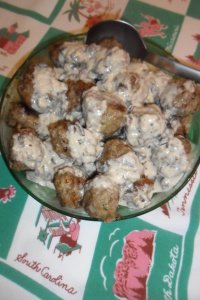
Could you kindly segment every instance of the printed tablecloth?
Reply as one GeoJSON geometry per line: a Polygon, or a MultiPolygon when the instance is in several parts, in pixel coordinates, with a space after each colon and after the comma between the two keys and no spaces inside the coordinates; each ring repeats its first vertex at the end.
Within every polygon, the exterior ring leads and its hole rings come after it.
{"type": "MultiPolygon", "coordinates": [[[[76,247],[68,248],[61,240],[70,219],[42,206],[25,192],[13,178],[0,154],[0,299],[71,299],[75,300],[112,299],[145,299],[160,300],[183,299],[200,300],[200,286],[199,282],[200,270],[200,188],[199,184],[200,167],[181,192],[165,205],[149,213],[136,218],[107,224],[85,221],[77,222],[79,233],[76,247]]],[[[37,0],[33,1],[19,0],[0,1],[0,77],[1,93],[8,80],[36,46],[64,32],[82,33],[99,20],[121,18],[134,24],[144,38],[148,38],[164,48],[178,58],[197,67],[200,66],[200,0],[122,0],[118,1],[110,0],[99,1],[95,0],[37,0]]]]}

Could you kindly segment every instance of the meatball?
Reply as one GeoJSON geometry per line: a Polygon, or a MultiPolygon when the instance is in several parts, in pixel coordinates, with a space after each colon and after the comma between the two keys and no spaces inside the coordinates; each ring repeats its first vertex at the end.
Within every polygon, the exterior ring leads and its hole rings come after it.
{"type": "Polygon", "coordinates": [[[66,133],[68,128],[71,123],[69,121],[65,120],[59,120],[49,125],[48,128],[50,135],[52,145],[55,152],[62,157],[66,157],[70,156],[69,141],[68,143],[67,135],[66,133]]]}
{"type": "Polygon", "coordinates": [[[144,84],[141,88],[141,92],[139,91],[140,87],[140,84],[139,77],[136,73],[132,72],[121,72],[116,74],[116,75],[112,77],[112,80],[108,80],[101,82],[101,80],[98,84],[98,86],[101,90],[110,92],[122,99],[128,110],[133,106],[139,106],[143,103],[146,98],[146,94],[144,84]]]}
{"type": "Polygon", "coordinates": [[[66,81],[68,88],[67,94],[67,98],[68,104],[67,111],[70,112],[77,110],[80,111],[81,109],[82,96],[83,92],[91,88],[94,84],[90,82],[85,82],[81,80],[70,80],[70,79],[66,81]]]}
{"type": "Polygon", "coordinates": [[[113,179],[113,181],[123,187],[127,186],[140,179],[140,178],[143,173],[143,167],[135,153],[132,151],[127,152],[129,153],[124,154],[117,158],[108,160],[106,164],[105,172],[113,179]]]}
{"type": "Polygon", "coordinates": [[[138,60],[133,60],[130,64],[128,69],[128,73],[122,74],[122,76],[118,75],[117,82],[120,88],[122,87],[121,92],[119,88],[119,90],[126,99],[127,100],[131,101],[131,105],[134,107],[143,106],[141,105],[149,104],[158,103],[161,94],[171,79],[171,75],[159,69],[158,69],[144,61],[138,60]],[[119,85],[120,81],[122,85],[119,85]]]}
{"type": "Polygon", "coordinates": [[[102,144],[99,135],[89,130],[82,127],[78,122],[74,123],[67,121],[59,121],[50,125],[49,128],[51,139],[52,144],[56,152],[62,157],[70,157],[77,166],[83,166],[87,174],[90,175],[95,171],[96,171],[95,162],[101,154],[102,150],[102,144]]]}
{"type": "Polygon", "coordinates": [[[20,171],[21,170],[34,170],[36,167],[37,163],[42,161],[43,157],[43,146],[42,142],[38,137],[33,129],[29,128],[18,128],[17,132],[12,135],[11,143],[10,158],[10,166],[12,169],[20,171]]]}
{"type": "Polygon", "coordinates": [[[87,91],[83,93],[83,105],[82,103],[83,114],[86,124],[87,128],[102,134],[106,137],[111,137],[114,133],[118,131],[123,127],[125,123],[126,111],[126,107],[123,102],[120,98],[114,95],[100,90],[96,87],[93,87],[87,91]]]}
{"type": "Polygon", "coordinates": [[[160,180],[163,190],[166,190],[170,188],[175,185],[185,172],[188,170],[189,166],[190,156],[190,152],[188,153],[186,152],[190,151],[188,144],[184,138],[176,137],[171,137],[168,142],[155,148],[152,156],[152,160],[157,169],[157,176],[160,180]]]}
{"type": "Polygon", "coordinates": [[[132,151],[130,147],[126,142],[121,139],[117,138],[114,138],[110,140],[105,141],[104,148],[102,154],[97,163],[99,171],[100,170],[104,167],[104,165],[107,161],[111,159],[115,159],[131,151],[132,151]]]}
{"type": "Polygon", "coordinates": [[[124,50],[117,47],[113,47],[109,49],[103,48],[105,47],[100,47],[100,50],[98,55],[96,55],[96,60],[94,61],[94,65],[90,75],[92,79],[99,81],[104,82],[107,80],[112,80],[113,77],[120,72],[126,72],[130,63],[130,57],[128,53],[124,50]]]}
{"type": "Polygon", "coordinates": [[[111,178],[104,175],[98,175],[87,183],[82,205],[91,217],[97,218],[107,222],[116,219],[118,216],[117,211],[119,200],[119,189],[118,185],[111,180],[111,178]]]}
{"type": "Polygon", "coordinates": [[[127,120],[127,126],[126,130],[127,138],[128,142],[133,146],[144,146],[149,144],[153,145],[152,141],[157,142],[159,137],[163,134],[166,128],[165,119],[159,107],[153,104],[152,105],[148,105],[140,108],[133,108],[133,111],[128,115],[127,120]]]}
{"type": "Polygon", "coordinates": [[[97,169],[99,173],[102,173],[108,176],[119,186],[120,192],[120,201],[125,202],[124,198],[126,198],[125,193],[131,189],[132,189],[133,183],[140,179],[144,171],[144,169],[138,158],[130,147],[125,141],[116,138],[108,141],[105,143],[104,150],[100,158],[97,163],[97,169]]]}
{"type": "Polygon", "coordinates": [[[70,125],[67,131],[67,138],[69,142],[69,144],[70,154],[74,161],[74,163],[80,166],[83,166],[88,176],[91,176],[92,173],[96,171],[95,163],[97,159],[98,159],[102,152],[102,147],[101,136],[98,134],[82,127],[79,123],[77,123],[73,125],[70,125]]]}
{"type": "Polygon", "coordinates": [[[112,179],[113,181],[122,186],[128,185],[140,179],[143,172],[143,167],[138,158],[128,144],[124,141],[116,138],[111,140],[107,141],[104,146],[104,150],[101,156],[97,162],[97,171],[108,174],[112,179]]]}
{"type": "Polygon", "coordinates": [[[36,129],[38,125],[38,116],[32,112],[27,109],[26,107],[19,103],[13,103],[10,108],[9,111],[7,121],[8,125],[12,127],[16,127],[16,126],[32,128],[32,129],[36,130],[36,129]]]}
{"type": "Polygon", "coordinates": [[[77,168],[73,166],[74,167],[65,167],[61,169],[60,169],[55,173],[53,181],[55,186],[59,201],[60,201],[61,206],[67,206],[72,208],[76,208],[80,207],[80,203],[82,199],[84,191],[84,184],[86,179],[80,169],[77,168]]]}
{"type": "Polygon", "coordinates": [[[36,160],[34,170],[26,171],[26,175],[29,180],[39,184],[43,186],[47,186],[51,188],[54,188],[53,181],[54,174],[56,170],[66,165],[67,161],[63,159],[61,159],[53,149],[51,143],[47,140],[46,140],[42,142],[42,159],[40,160],[36,160]]]}
{"type": "Polygon", "coordinates": [[[65,43],[55,45],[50,51],[50,55],[52,59],[57,67],[57,75],[60,80],[65,80],[69,79],[74,80],[81,80],[90,82],[94,80],[90,74],[91,71],[94,67],[95,62],[100,51],[102,57],[107,50],[103,48],[94,44],[88,45],[78,41],[73,41],[71,42],[63,42],[65,43]]]}
{"type": "Polygon", "coordinates": [[[162,108],[166,110],[170,110],[171,114],[183,117],[181,116],[186,116],[200,109],[200,85],[190,80],[181,78],[182,79],[172,79],[166,87],[161,94],[160,99],[160,103],[162,108]]]}
{"type": "MultiPolygon", "coordinates": [[[[153,72],[149,70],[145,72],[141,75],[139,70],[137,70],[138,67],[135,68],[133,63],[132,71],[131,69],[127,74],[127,72],[119,74],[113,78],[112,84],[118,95],[123,98],[128,108],[135,107],[141,107],[148,104],[153,104],[159,102],[159,96],[162,91],[167,84],[167,78],[165,73],[153,71],[153,72]]],[[[141,63],[141,69],[143,68],[141,63]]]]}
{"type": "Polygon", "coordinates": [[[34,64],[24,73],[23,77],[19,83],[18,88],[19,94],[21,95],[22,99],[27,106],[32,109],[39,113],[55,112],[59,115],[64,112],[66,112],[67,106],[66,96],[67,86],[64,82],[57,81],[56,75],[53,69],[46,64],[34,64]]]}
{"type": "MultiPolygon", "coordinates": [[[[82,42],[76,41],[66,41],[64,42],[59,42],[54,44],[50,49],[49,53],[52,60],[54,64],[58,67],[65,67],[65,64],[69,63],[70,64],[75,66],[76,62],[78,67],[78,63],[81,64],[83,57],[81,57],[81,54],[84,55],[86,48],[86,44],[85,46],[82,42]]],[[[71,74],[73,71],[77,73],[77,70],[71,70],[71,74]]]]}

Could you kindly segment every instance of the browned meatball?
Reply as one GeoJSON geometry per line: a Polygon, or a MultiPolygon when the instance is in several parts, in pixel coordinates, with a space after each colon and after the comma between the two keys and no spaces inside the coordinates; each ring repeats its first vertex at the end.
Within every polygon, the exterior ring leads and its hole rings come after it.
{"type": "Polygon", "coordinates": [[[160,98],[160,102],[163,109],[169,109],[173,115],[182,116],[186,116],[199,110],[200,108],[200,85],[190,80],[185,79],[181,78],[182,79],[172,79],[163,91],[160,98]]]}
{"type": "Polygon", "coordinates": [[[31,64],[24,73],[18,84],[18,90],[21,97],[26,106],[39,113],[46,113],[53,112],[60,116],[61,113],[65,113],[67,109],[67,101],[66,97],[67,87],[66,83],[62,82],[57,79],[55,70],[46,63],[31,64]]]}
{"type": "Polygon", "coordinates": [[[131,113],[127,117],[127,123],[126,134],[127,140],[129,144],[135,147],[140,146],[149,146],[149,144],[152,146],[164,132],[166,129],[166,122],[164,116],[161,111],[159,107],[154,104],[150,104],[142,107],[134,107],[131,113]]]}
{"type": "Polygon", "coordinates": [[[31,105],[31,98],[33,94],[34,88],[33,80],[34,78],[34,71],[36,67],[46,68],[51,67],[52,67],[51,63],[47,62],[46,63],[44,58],[43,61],[36,61],[27,66],[20,78],[18,84],[18,90],[19,94],[22,98],[22,100],[28,107],[32,108],[31,105]]]}
{"type": "Polygon", "coordinates": [[[119,188],[115,183],[114,184],[110,178],[104,175],[98,175],[87,184],[86,189],[83,200],[83,206],[90,216],[96,218],[103,220],[107,222],[111,221],[117,218],[118,217],[117,210],[118,205],[119,201],[119,188]]]}
{"type": "MultiPolygon", "coordinates": [[[[72,66],[71,64],[75,64],[77,67],[77,62],[80,68],[81,67],[82,57],[77,56],[76,53],[77,50],[81,52],[84,55],[86,47],[87,46],[83,43],[79,41],[62,41],[56,43],[51,47],[49,52],[51,60],[53,61],[54,65],[58,67],[63,67],[69,61],[72,68],[72,66]]],[[[70,72],[72,75],[73,71],[71,68],[70,72]]]]}
{"type": "Polygon", "coordinates": [[[35,65],[36,64],[31,64],[25,71],[23,74],[22,78],[19,80],[18,87],[18,91],[21,97],[23,102],[29,107],[31,107],[31,98],[33,94],[33,88],[34,90],[33,83],[33,76],[35,65]]]}
{"type": "Polygon", "coordinates": [[[55,174],[53,181],[55,186],[59,201],[62,207],[63,206],[68,206],[73,208],[77,208],[80,207],[80,201],[82,200],[84,189],[85,178],[80,170],[74,167],[65,167],[65,168],[58,170],[55,174]]]}
{"type": "Polygon", "coordinates": [[[132,151],[130,147],[126,142],[122,140],[117,138],[113,138],[113,139],[106,141],[104,145],[104,149],[102,154],[98,161],[98,165],[99,167],[104,164],[104,163],[110,159],[115,159],[131,151],[132,151]]]}
{"type": "Polygon", "coordinates": [[[125,105],[121,99],[117,96],[110,93],[99,90],[97,87],[92,87],[92,88],[83,93],[83,101],[82,105],[83,113],[85,120],[87,128],[91,130],[102,134],[106,137],[110,137],[116,132],[124,126],[125,120],[127,110],[125,105]]]}
{"type": "Polygon", "coordinates": [[[124,125],[126,111],[126,107],[121,103],[118,103],[114,101],[109,103],[108,102],[107,109],[103,115],[102,117],[101,128],[101,132],[102,132],[104,136],[108,137],[115,133],[118,130],[124,125]]]}
{"type": "Polygon", "coordinates": [[[42,142],[37,135],[33,129],[29,128],[22,128],[18,127],[16,131],[12,136],[10,146],[10,168],[18,171],[23,170],[34,170],[37,163],[41,161],[43,157],[43,146],[42,142]]]}
{"type": "Polygon", "coordinates": [[[7,122],[9,126],[13,127],[17,126],[24,127],[32,128],[36,130],[36,129],[38,125],[38,116],[32,112],[30,111],[24,106],[19,103],[13,103],[10,108],[8,115],[7,122]]]}
{"type": "Polygon", "coordinates": [[[90,82],[85,82],[81,80],[77,80],[77,81],[68,79],[70,80],[67,80],[68,91],[67,92],[68,108],[68,112],[70,112],[78,109],[79,111],[81,107],[81,100],[83,92],[91,88],[94,84],[90,82]]]}
{"type": "Polygon", "coordinates": [[[66,158],[71,161],[73,161],[76,165],[84,167],[86,173],[89,175],[96,171],[95,162],[101,154],[102,150],[102,143],[99,139],[99,135],[95,134],[92,132],[82,127],[79,122],[72,122],[65,120],[61,120],[56,122],[49,125],[49,129],[51,140],[52,145],[55,152],[62,158],[66,158]]]}
{"type": "Polygon", "coordinates": [[[53,148],[56,153],[61,156],[70,156],[70,151],[68,145],[68,141],[67,137],[66,132],[68,128],[69,124],[71,124],[72,123],[66,120],[59,120],[53,123],[48,126],[49,134],[50,132],[51,141],[53,148]]]}

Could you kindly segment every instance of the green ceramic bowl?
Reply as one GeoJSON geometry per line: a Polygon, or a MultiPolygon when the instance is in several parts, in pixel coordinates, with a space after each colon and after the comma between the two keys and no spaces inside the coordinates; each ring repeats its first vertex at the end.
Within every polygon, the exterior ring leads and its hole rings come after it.
{"type": "MultiPolygon", "coordinates": [[[[190,170],[184,176],[178,184],[168,191],[154,195],[150,204],[143,208],[130,209],[126,207],[121,206],[117,209],[121,219],[132,218],[150,211],[162,205],[177,194],[187,183],[199,165],[200,159],[200,111],[194,115],[191,124],[188,137],[194,145],[193,154],[193,159],[190,170]]],[[[9,160],[8,156],[9,150],[9,143],[12,132],[12,129],[6,124],[6,120],[11,102],[19,102],[19,96],[16,88],[19,76],[26,66],[31,62],[49,60],[48,55],[49,43],[42,48],[36,51],[33,54],[17,72],[13,77],[9,83],[8,83],[1,100],[0,119],[0,140],[1,152],[9,169],[9,160]]],[[[19,184],[23,187],[26,192],[43,205],[48,207],[51,209],[63,214],[78,218],[89,220],[98,220],[93,218],[92,218],[82,209],[74,209],[66,207],[65,208],[61,207],[58,200],[57,201],[55,190],[41,186],[26,179],[24,172],[18,172],[10,170],[12,174],[19,184]]],[[[146,41],[147,47],[163,55],[169,55],[164,50],[148,41],[146,41]]],[[[83,39],[83,36],[73,36],[69,35],[67,39],[83,39]]]]}

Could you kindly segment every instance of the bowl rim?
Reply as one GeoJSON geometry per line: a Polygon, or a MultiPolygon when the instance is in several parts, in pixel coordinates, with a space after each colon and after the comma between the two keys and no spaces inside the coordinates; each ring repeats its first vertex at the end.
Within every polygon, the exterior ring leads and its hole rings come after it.
{"type": "MultiPolygon", "coordinates": [[[[76,40],[80,39],[80,40],[84,41],[86,34],[85,33],[77,34],[65,33],[56,37],[44,42],[34,49],[25,61],[21,65],[16,71],[13,75],[6,83],[2,90],[0,102],[0,124],[2,121],[2,113],[5,97],[8,90],[11,84],[15,79],[22,71],[27,64],[36,56],[43,51],[47,50],[48,47],[53,44],[61,41],[76,40]]],[[[42,200],[31,191],[27,187],[24,183],[20,181],[19,174],[22,174],[26,171],[16,171],[11,169],[9,165],[9,161],[4,150],[1,133],[0,136],[0,151],[2,155],[4,161],[7,167],[9,172],[19,185],[23,188],[25,192],[42,205],[52,210],[67,216],[89,221],[93,221],[106,222],[101,219],[92,217],[87,214],[83,209],[85,215],[81,215],[74,213],[66,211],[60,205],[60,208],[52,206],[52,205],[42,200]]],[[[193,167],[181,184],[178,188],[173,191],[170,195],[166,197],[162,200],[150,206],[151,203],[138,211],[134,211],[127,215],[123,215],[110,222],[122,221],[128,219],[134,218],[152,211],[166,203],[179,193],[187,184],[195,173],[200,163],[200,155],[193,167]]],[[[160,46],[150,40],[146,39],[145,42],[148,49],[152,47],[163,53],[168,56],[170,56],[174,59],[172,55],[160,46]]],[[[31,181],[25,178],[25,179],[42,188],[47,188],[31,181]]],[[[121,204],[119,207],[123,207],[121,204]]],[[[125,208],[129,209],[128,207],[125,208]]]]}

